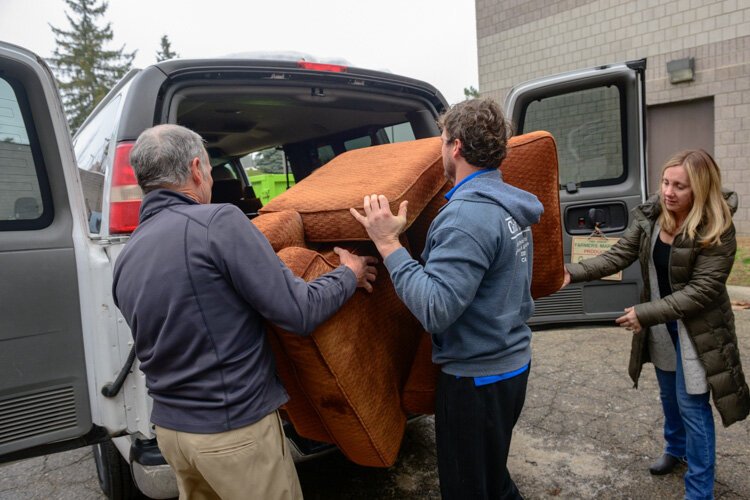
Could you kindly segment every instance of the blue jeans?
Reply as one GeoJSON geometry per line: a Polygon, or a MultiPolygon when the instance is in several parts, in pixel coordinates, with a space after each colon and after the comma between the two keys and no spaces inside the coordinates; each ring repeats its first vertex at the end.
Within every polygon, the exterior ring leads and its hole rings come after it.
{"type": "Polygon", "coordinates": [[[715,427],[708,392],[700,395],[691,395],[686,392],[679,342],[676,333],[676,328],[669,328],[677,354],[676,372],[664,371],[656,368],[656,374],[660,389],[660,397],[665,417],[664,422],[664,436],[666,443],[665,453],[687,460],[688,470],[684,477],[685,485],[685,498],[691,500],[713,499],[715,463],[715,427]]]}

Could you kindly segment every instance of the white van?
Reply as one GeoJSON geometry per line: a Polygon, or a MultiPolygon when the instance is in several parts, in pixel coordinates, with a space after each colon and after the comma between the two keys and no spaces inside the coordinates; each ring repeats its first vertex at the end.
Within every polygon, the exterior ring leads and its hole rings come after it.
{"type": "MultiPolygon", "coordinates": [[[[238,204],[251,214],[263,195],[242,166],[248,155],[271,148],[282,149],[287,186],[300,181],[331,158],[349,149],[439,135],[435,120],[448,104],[430,84],[395,75],[341,66],[303,62],[228,59],[218,60],[172,60],[129,73],[102,101],[71,141],[53,76],[41,58],[24,49],[0,42],[0,463],[93,444],[101,487],[108,498],[129,498],[139,491],[155,499],[177,496],[175,479],[157,448],[150,422],[151,401],[133,353],[131,333],[111,298],[112,265],[137,224],[141,195],[127,157],[134,141],[143,130],[158,123],[178,123],[197,131],[205,140],[219,184],[227,188],[213,200],[238,204]]],[[[596,222],[608,236],[618,236],[627,224],[629,209],[645,198],[642,85],[645,61],[588,70],[522,85],[511,92],[506,107],[520,134],[543,128],[557,136],[560,159],[562,213],[567,249],[571,235],[589,234],[596,222]]],[[[610,319],[637,299],[638,273],[630,269],[621,281],[574,286],[538,302],[536,322],[610,319]]],[[[323,445],[299,438],[290,427],[287,432],[300,456],[317,453],[323,445]]]]}

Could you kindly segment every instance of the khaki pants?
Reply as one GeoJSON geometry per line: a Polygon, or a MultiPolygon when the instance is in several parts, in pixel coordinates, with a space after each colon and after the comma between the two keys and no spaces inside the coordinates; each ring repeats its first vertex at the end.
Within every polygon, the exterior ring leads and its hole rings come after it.
{"type": "Polygon", "coordinates": [[[221,499],[225,500],[242,499],[302,499],[302,494],[294,464],[284,436],[279,412],[273,412],[254,424],[230,431],[213,434],[199,434],[175,431],[156,426],[157,441],[161,452],[176,474],[180,500],[221,499]]]}

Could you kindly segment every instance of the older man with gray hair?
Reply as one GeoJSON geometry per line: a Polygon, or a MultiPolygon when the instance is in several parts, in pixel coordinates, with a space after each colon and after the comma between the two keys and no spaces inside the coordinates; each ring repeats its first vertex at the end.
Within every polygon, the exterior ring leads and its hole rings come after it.
{"type": "Polygon", "coordinates": [[[298,278],[280,261],[266,239],[238,208],[227,204],[210,205],[212,180],[209,157],[198,134],[178,125],[160,125],[142,132],[129,155],[144,196],[138,226],[116,262],[112,293],[132,332],[137,356],[153,401],[152,417],[160,449],[176,474],[181,498],[302,498],[302,494],[277,410],[289,398],[275,373],[274,358],[266,340],[265,320],[286,329],[306,336],[347,302],[359,285],[369,291],[375,278],[374,257],[357,257],[342,249],[335,249],[343,265],[309,283],[298,278]]]}

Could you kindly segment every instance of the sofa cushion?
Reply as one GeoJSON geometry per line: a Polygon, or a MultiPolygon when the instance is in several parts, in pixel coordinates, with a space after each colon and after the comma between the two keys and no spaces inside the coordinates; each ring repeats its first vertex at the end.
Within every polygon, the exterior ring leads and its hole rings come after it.
{"type": "Polygon", "coordinates": [[[302,217],[306,240],[314,242],[327,242],[365,240],[369,239],[364,229],[350,214],[349,207],[362,208],[363,196],[374,193],[387,195],[394,213],[403,199],[409,201],[407,226],[411,224],[425,206],[444,185],[440,138],[429,138],[409,142],[390,144],[355,150],[341,154],[284,193],[267,203],[259,212],[266,213],[290,210],[298,212],[302,217]]]}
{"type": "Polygon", "coordinates": [[[435,390],[440,368],[432,362],[432,342],[430,333],[424,332],[420,335],[418,347],[412,364],[408,378],[401,395],[403,410],[410,414],[433,414],[435,407],[435,390]]]}
{"type": "MultiPolygon", "coordinates": [[[[288,402],[284,405],[285,415],[292,423],[297,433],[307,438],[323,442],[334,443],[299,381],[299,376],[293,364],[284,350],[284,346],[278,336],[270,328],[268,338],[275,356],[277,371],[290,398],[288,402]]],[[[252,222],[266,237],[276,253],[287,247],[300,247],[305,245],[301,218],[298,213],[291,211],[274,212],[253,218],[252,222]]],[[[305,263],[297,263],[303,267],[305,263]]]]}
{"type": "Polygon", "coordinates": [[[277,372],[287,392],[289,399],[282,408],[285,418],[291,422],[297,434],[306,438],[325,443],[334,443],[333,439],[328,432],[317,411],[300,383],[300,376],[294,364],[286,353],[284,345],[279,337],[270,327],[268,337],[275,358],[277,372]]]}
{"type": "MultiPolygon", "coordinates": [[[[304,436],[318,439],[328,436],[350,460],[361,465],[383,467],[391,466],[396,460],[405,427],[406,416],[401,406],[401,395],[422,331],[418,323],[397,297],[385,269],[381,264],[372,295],[360,290],[331,318],[318,327],[310,337],[297,336],[270,324],[270,335],[276,336],[275,349],[281,349],[289,362],[289,370],[278,370],[287,389],[298,384],[306,402],[289,401],[287,411],[298,433],[304,436]],[[316,423],[311,407],[316,414],[323,429],[311,429],[316,423]]],[[[305,248],[287,247],[278,252],[280,259],[297,275],[308,281],[337,267],[338,259],[329,248],[320,248],[321,253],[305,248]]],[[[291,398],[303,399],[290,391],[291,398]]],[[[361,246],[356,253],[364,253],[361,246]]]]}
{"type": "Polygon", "coordinates": [[[301,218],[298,213],[290,210],[259,215],[251,220],[266,237],[269,241],[275,253],[286,247],[305,247],[304,233],[301,218]]]}
{"type": "MultiPolygon", "coordinates": [[[[440,210],[447,202],[445,196],[453,186],[452,182],[444,181],[444,185],[432,199],[427,203],[422,211],[416,218],[413,223],[405,232],[406,237],[409,244],[410,254],[416,258],[420,258],[425,246],[427,234],[430,226],[440,210]]],[[[409,208],[412,207],[410,202],[409,208]]]]}
{"type": "Polygon", "coordinates": [[[539,223],[532,226],[534,252],[533,257],[533,272],[531,290],[532,297],[536,299],[549,295],[560,289],[564,275],[564,262],[562,242],[562,232],[560,210],[557,152],[554,139],[548,132],[538,131],[511,138],[508,144],[507,156],[503,161],[500,168],[505,182],[534,194],[544,206],[544,212],[539,223]]]}

